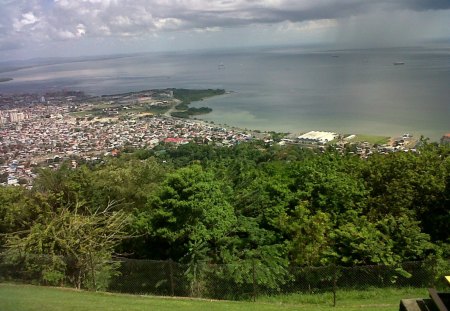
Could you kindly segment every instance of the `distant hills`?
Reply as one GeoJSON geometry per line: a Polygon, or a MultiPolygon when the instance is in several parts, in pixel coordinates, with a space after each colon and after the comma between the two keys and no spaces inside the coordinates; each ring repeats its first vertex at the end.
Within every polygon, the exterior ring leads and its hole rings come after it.
{"type": "Polygon", "coordinates": [[[0,83],[3,82],[5,82],[13,80],[12,78],[1,78],[0,76],[0,83]]]}

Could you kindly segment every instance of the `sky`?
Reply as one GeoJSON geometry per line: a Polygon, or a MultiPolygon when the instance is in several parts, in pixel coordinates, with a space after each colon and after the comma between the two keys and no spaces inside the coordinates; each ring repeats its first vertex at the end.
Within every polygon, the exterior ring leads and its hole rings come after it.
{"type": "Polygon", "coordinates": [[[431,42],[450,42],[450,0],[0,0],[0,60],[25,59],[40,57],[64,57],[162,51],[177,51],[201,49],[216,49],[259,46],[301,45],[321,45],[336,49],[351,48],[368,48],[422,45],[431,42]]]}

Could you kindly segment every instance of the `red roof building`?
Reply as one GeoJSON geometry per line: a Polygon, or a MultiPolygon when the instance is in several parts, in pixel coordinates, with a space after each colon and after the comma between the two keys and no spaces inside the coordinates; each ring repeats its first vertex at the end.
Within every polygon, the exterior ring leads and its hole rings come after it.
{"type": "Polygon", "coordinates": [[[170,137],[172,138],[168,138],[164,139],[164,142],[167,143],[184,144],[189,142],[190,141],[184,138],[176,138],[170,137]]]}

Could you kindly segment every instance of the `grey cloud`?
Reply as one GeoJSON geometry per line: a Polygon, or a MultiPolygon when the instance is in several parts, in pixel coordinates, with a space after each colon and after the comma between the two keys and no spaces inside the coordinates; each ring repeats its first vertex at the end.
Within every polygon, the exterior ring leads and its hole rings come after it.
{"type": "Polygon", "coordinates": [[[163,31],[187,30],[216,27],[232,27],[248,25],[277,23],[285,21],[298,22],[322,19],[344,19],[349,17],[367,14],[374,11],[422,11],[450,9],[450,0],[283,0],[277,1],[237,0],[123,0],[85,0],[81,1],[69,0],[0,0],[2,8],[0,15],[1,24],[0,31],[0,41],[32,41],[74,39],[85,37],[122,36],[136,36],[163,31]]]}
{"type": "Polygon", "coordinates": [[[0,40],[0,50],[3,51],[13,50],[16,49],[24,47],[23,42],[19,42],[15,40],[1,39],[0,40]]]}
{"type": "Polygon", "coordinates": [[[406,7],[408,7],[413,10],[421,11],[426,10],[443,10],[450,9],[450,1],[448,0],[414,0],[408,1],[404,0],[406,1],[402,1],[406,7]]]}
{"type": "Polygon", "coordinates": [[[382,11],[403,10],[423,11],[430,10],[437,10],[450,8],[450,1],[442,0],[429,1],[415,0],[383,0],[379,1],[367,0],[327,0],[305,1],[297,0],[283,1],[277,6],[263,5],[265,1],[225,1],[223,6],[205,4],[204,9],[192,9],[187,5],[180,5],[178,8],[161,6],[155,10],[156,15],[175,17],[184,21],[189,25],[196,27],[212,27],[216,26],[225,27],[230,27],[258,23],[276,23],[286,21],[299,22],[322,19],[327,19],[344,18],[367,13],[377,10],[382,11]]]}

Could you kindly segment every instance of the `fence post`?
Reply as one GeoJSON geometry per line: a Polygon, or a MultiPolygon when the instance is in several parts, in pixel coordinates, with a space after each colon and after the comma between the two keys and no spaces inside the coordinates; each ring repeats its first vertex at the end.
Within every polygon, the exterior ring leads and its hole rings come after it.
{"type": "Polygon", "coordinates": [[[174,282],[173,267],[173,263],[172,259],[169,259],[169,268],[170,278],[171,292],[171,296],[174,296],[174,282]]]}
{"type": "Polygon", "coordinates": [[[256,276],[256,272],[255,261],[256,260],[252,259],[252,272],[253,290],[253,301],[256,302],[257,291],[256,276]]]}
{"type": "Polygon", "coordinates": [[[333,290],[332,288],[333,294],[333,307],[336,307],[336,297],[337,285],[338,271],[338,267],[336,266],[334,266],[333,283],[333,290]]]}
{"type": "Polygon", "coordinates": [[[198,296],[198,292],[197,275],[197,263],[195,262],[194,261],[193,278],[191,289],[191,295],[192,297],[196,297],[198,296]]]}

